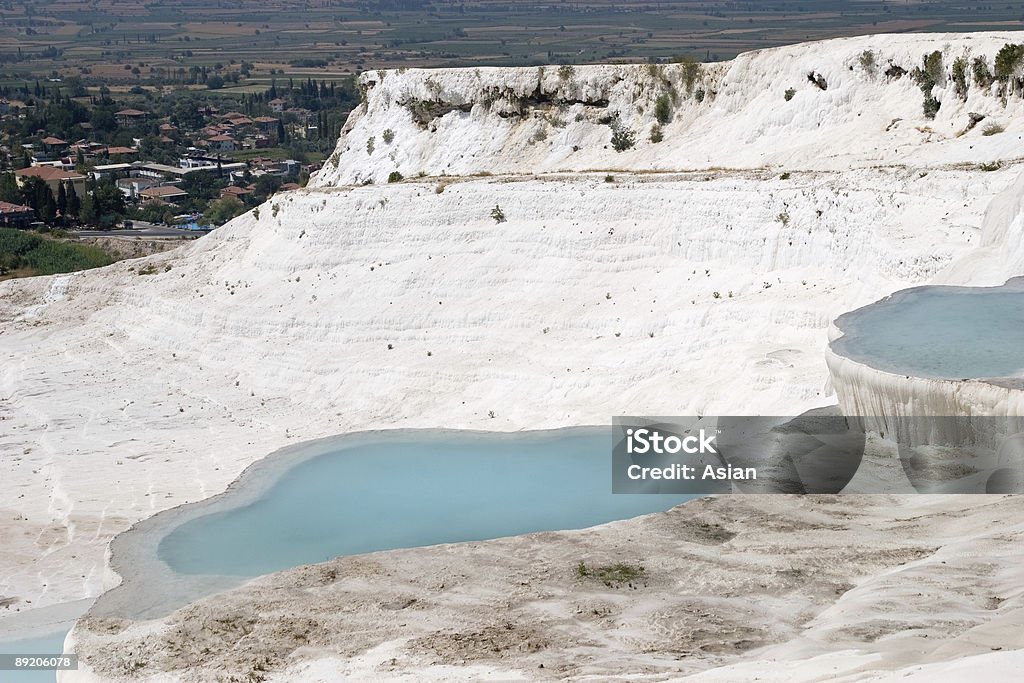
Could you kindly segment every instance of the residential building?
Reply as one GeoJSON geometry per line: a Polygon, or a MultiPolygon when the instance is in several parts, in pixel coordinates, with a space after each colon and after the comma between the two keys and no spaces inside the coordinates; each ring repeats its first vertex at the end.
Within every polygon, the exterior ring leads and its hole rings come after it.
{"type": "Polygon", "coordinates": [[[207,139],[208,149],[212,151],[223,152],[230,152],[236,150],[236,145],[235,141],[231,136],[220,134],[207,139]]]}
{"type": "Polygon", "coordinates": [[[253,192],[252,188],[248,187],[241,187],[234,185],[229,185],[221,190],[220,194],[220,198],[233,197],[242,201],[245,196],[251,195],[253,192]]]}
{"type": "Polygon", "coordinates": [[[166,183],[162,179],[150,178],[140,177],[121,178],[116,181],[117,188],[129,199],[135,200],[140,198],[142,191],[154,187],[158,187],[166,183]]]}
{"type": "Polygon", "coordinates": [[[12,228],[28,228],[36,219],[34,210],[30,207],[22,205],[0,201],[0,226],[12,228]]]}
{"type": "Polygon", "coordinates": [[[138,194],[143,203],[172,204],[187,198],[188,196],[187,192],[173,185],[162,185],[145,188],[138,193],[138,194]]]}
{"type": "Polygon", "coordinates": [[[35,166],[15,171],[16,180],[19,186],[23,186],[28,177],[40,178],[45,182],[56,197],[61,184],[73,186],[77,195],[84,197],[86,177],[80,174],[51,166],[35,166]]]}
{"type": "Polygon", "coordinates": [[[130,126],[145,120],[148,116],[148,113],[137,109],[128,108],[115,113],[115,118],[118,124],[122,126],[130,126]]]}

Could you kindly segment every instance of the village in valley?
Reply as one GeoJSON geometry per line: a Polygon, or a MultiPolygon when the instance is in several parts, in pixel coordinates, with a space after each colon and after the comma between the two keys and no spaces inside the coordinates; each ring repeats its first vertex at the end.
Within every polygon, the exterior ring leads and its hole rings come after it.
{"type": "Polygon", "coordinates": [[[12,228],[76,228],[113,229],[137,221],[199,230],[215,227],[265,200],[270,194],[303,186],[335,138],[334,128],[354,99],[350,85],[309,80],[230,98],[210,98],[203,91],[169,89],[163,93],[143,92],[145,105],[126,106],[104,86],[94,94],[86,91],[78,78],[0,90],[0,142],[0,226],[12,228]]]}

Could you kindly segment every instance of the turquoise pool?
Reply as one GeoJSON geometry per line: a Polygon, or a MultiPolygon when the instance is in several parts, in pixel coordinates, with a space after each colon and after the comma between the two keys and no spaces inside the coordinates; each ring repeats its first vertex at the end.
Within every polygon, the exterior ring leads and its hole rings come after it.
{"type": "Polygon", "coordinates": [[[288,466],[258,497],[238,506],[230,505],[231,493],[227,494],[226,507],[196,516],[167,531],[157,546],[158,558],[177,574],[250,577],[342,556],[382,550],[487,539],[539,531],[581,528],[667,509],[695,496],[687,495],[612,495],[610,429],[598,428],[508,435],[465,432],[381,434],[353,441],[342,438],[333,445],[318,444],[323,453],[288,466]]]}
{"type": "Polygon", "coordinates": [[[840,316],[835,325],[845,334],[832,343],[833,350],[841,355],[883,371],[936,379],[986,379],[1024,376],[1024,279],[1016,278],[1003,286],[986,288],[930,286],[904,290],[876,303],[840,316]]]}

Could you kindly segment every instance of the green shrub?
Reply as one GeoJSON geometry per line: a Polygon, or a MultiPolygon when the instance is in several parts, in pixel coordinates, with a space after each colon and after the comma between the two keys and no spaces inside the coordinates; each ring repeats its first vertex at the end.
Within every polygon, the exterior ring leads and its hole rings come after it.
{"type": "Polygon", "coordinates": [[[977,56],[972,62],[972,74],[975,85],[983,89],[987,89],[994,82],[994,78],[988,67],[986,59],[982,56],[977,56]]]}
{"type": "Polygon", "coordinates": [[[390,144],[393,142],[395,135],[394,131],[391,129],[386,129],[382,134],[382,139],[386,144],[390,144]]]}
{"type": "Polygon", "coordinates": [[[655,143],[660,143],[664,138],[662,127],[658,124],[654,124],[651,129],[649,137],[650,142],[655,143]]]}
{"type": "Polygon", "coordinates": [[[490,215],[495,222],[499,224],[505,222],[506,222],[506,217],[503,211],[499,205],[496,205],[491,211],[490,215]]]}
{"type": "Polygon", "coordinates": [[[794,88],[790,88],[785,91],[784,96],[785,101],[788,101],[792,100],[796,92],[794,88]]]}
{"type": "Polygon", "coordinates": [[[703,73],[703,65],[692,58],[688,57],[684,57],[679,60],[682,65],[682,74],[687,93],[691,93],[698,79],[700,79],[703,73]]]}
{"type": "Polygon", "coordinates": [[[926,119],[933,119],[942,105],[932,94],[932,90],[942,76],[942,55],[940,51],[934,51],[923,56],[922,67],[916,67],[911,73],[912,78],[922,91],[923,97],[923,113],[926,119]]]}
{"type": "Polygon", "coordinates": [[[49,275],[76,271],[105,266],[113,263],[115,259],[101,249],[93,246],[63,242],[15,229],[0,228],[0,276],[21,270],[30,275],[49,275]]]}
{"type": "Polygon", "coordinates": [[[369,155],[372,155],[375,149],[375,138],[371,136],[367,141],[366,146],[366,150],[369,155]]]}
{"type": "Polygon", "coordinates": [[[954,90],[957,97],[966,102],[968,94],[967,75],[967,69],[968,63],[966,58],[961,56],[954,60],[952,67],[952,78],[954,85],[954,90]]]}
{"type": "Polygon", "coordinates": [[[941,80],[943,73],[943,59],[941,51],[936,50],[926,55],[923,60],[923,70],[933,83],[937,83],[941,80]]]}
{"type": "Polygon", "coordinates": [[[389,175],[387,181],[389,183],[396,183],[402,181],[405,177],[398,171],[392,171],[389,175]]]}
{"type": "Polygon", "coordinates": [[[669,95],[667,93],[663,93],[657,98],[655,106],[655,118],[659,124],[664,125],[668,123],[671,119],[671,103],[669,95]]]}
{"type": "Polygon", "coordinates": [[[618,127],[613,129],[611,143],[614,149],[618,152],[622,152],[635,146],[636,140],[635,132],[626,128],[618,127]]]}
{"type": "Polygon", "coordinates": [[[995,60],[995,79],[1005,83],[1015,72],[1024,60],[1024,45],[1020,44],[1008,44],[1003,46],[996,55],[995,60]]]}

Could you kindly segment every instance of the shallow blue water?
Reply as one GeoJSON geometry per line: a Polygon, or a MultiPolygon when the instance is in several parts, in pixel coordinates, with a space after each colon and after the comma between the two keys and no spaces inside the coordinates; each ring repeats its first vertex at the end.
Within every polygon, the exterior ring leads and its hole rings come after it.
{"type": "Polygon", "coordinates": [[[923,377],[945,379],[981,379],[1024,375],[1024,293],[1019,285],[996,288],[925,287],[898,293],[889,299],[841,316],[836,322],[845,335],[833,343],[833,348],[841,354],[880,370],[923,377]]]}
{"type": "MultiPolygon", "coordinates": [[[[68,631],[66,629],[59,632],[37,637],[4,642],[0,640],[0,654],[20,654],[53,655],[62,654],[64,641],[68,631]]],[[[53,683],[56,679],[56,672],[51,670],[45,671],[0,671],[0,683],[53,683]]]]}
{"type": "Polygon", "coordinates": [[[256,502],[237,509],[211,513],[184,523],[163,538],[158,547],[158,556],[179,574],[208,574],[254,576],[340,556],[381,550],[495,538],[537,531],[581,528],[667,509],[696,496],[685,495],[612,495],[610,437],[608,429],[517,435],[448,434],[426,438],[384,438],[370,444],[346,445],[291,467],[256,502]]]}

